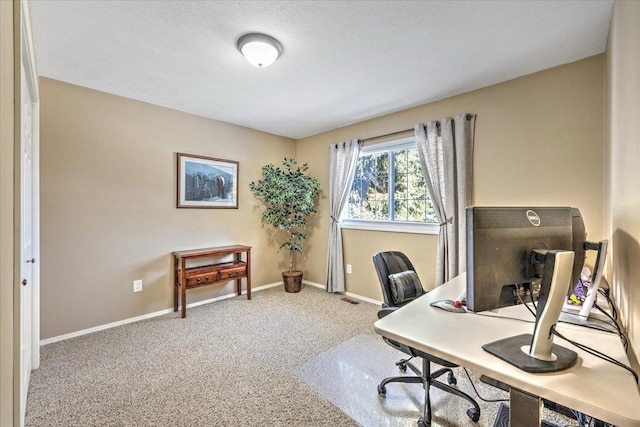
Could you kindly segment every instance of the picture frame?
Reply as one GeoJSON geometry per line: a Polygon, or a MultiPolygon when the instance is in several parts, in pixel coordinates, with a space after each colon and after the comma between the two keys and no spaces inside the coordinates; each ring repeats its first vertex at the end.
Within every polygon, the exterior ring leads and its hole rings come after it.
{"type": "Polygon", "coordinates": [[[238,176],[239,162],[235,161],[202,156],[182,153],[177,153],[177,208],[238,209],[238,176]]]}

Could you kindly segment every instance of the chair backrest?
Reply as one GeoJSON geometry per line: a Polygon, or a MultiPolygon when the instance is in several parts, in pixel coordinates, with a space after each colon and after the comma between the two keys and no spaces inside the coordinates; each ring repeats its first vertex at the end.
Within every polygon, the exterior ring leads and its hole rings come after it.
{"type": "Polygon", "coordinates": [[[397,251],[387,251],[385,252],[379,252],[373,256],[373,261],[380,283],[383,295],[384,301],[383,307],[395,307],[400,305],[394,303],[392,295],[391,284],[389,277],[389,275],[411,270],[415,271],[415,270],[411,262],[404,253],[397,251]]]}

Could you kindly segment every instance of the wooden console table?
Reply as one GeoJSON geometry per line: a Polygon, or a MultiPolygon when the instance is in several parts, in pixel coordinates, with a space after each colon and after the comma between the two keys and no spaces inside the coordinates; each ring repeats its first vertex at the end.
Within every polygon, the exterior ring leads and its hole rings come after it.
{"type": "Polygon", "coordinates": [[[236,294],[241,296],[241,280],[246,277],[247,300],[251,300],[251,247],[243,245],[232,245],[216,247],[172,252],[175,284],[174,289],[174,311],[178,311],[179,289],[182,303],[182,318],[186,318],[186,289],[236,280],[236,294]],[[225,262],[208,264],[195,267],[187,267],[187,261],[202,258],[218,258],[227,255],[233,255],[233,260],[225,262]],[[242,258],[243,252],[245,256],[244,262],[242,258]]]}

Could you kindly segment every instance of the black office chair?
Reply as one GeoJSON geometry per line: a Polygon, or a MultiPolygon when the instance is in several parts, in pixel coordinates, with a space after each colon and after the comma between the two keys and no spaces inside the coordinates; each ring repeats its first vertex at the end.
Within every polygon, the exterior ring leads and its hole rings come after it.
{"type": "MultiPolygon", "coordinates": [[[[480,417],[480,407],[472,397],[452,386],[458,384],[451,368],[459,366],[442,359],[415,349],[387,338],[383,336],[384,342],[410,356],[409,358],[400,360],[395,364],[405,373],[408,367],[418,376],[401,376],[385,378],[378,386],[378,392],[381,397],[386,395],[386,385],[393,382],[406,383],[421,383],[425,391],[425,401],[423,409],[423,414],[417,422],[420,427],[430,426],[431,422],[431,405],[429,393],[432,386],[465,399],[474,406],[466,411],[467,415],[476,423],[480,417]],[[422,371],[415,367],[410,361],[414,357],[422,358],[422,371]],[[431,361],[445,367],[431,373],[431,361]],[[436,380],[444,374],[448,374],[448,384],[436,380]]],[[[382,318],[417,298],[425,293],[413,266],[409,259],[403,253],[395,251],[379,252],[372,257],[381,286],[384,300],[382,308],[378,313],[378,318],[382,318]]]]}

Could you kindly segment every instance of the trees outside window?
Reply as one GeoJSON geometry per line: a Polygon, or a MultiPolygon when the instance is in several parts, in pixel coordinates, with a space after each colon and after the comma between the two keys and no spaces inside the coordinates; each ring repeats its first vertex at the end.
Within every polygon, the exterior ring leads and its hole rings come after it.
{"type": "Polygon", "coordinates": [[[426,186],[414,141],[412,137],[410,140],[401,141],[380,146],[364,147],[360,155],[353,184],[349,196],[346,218],[352,220],[418,223],[431,224],[438,222],[426,186]]]}

